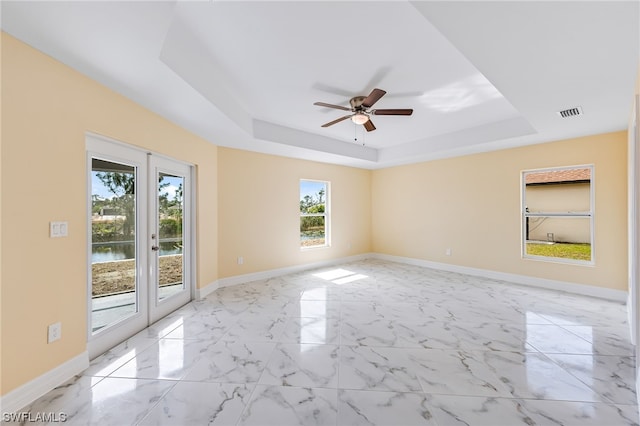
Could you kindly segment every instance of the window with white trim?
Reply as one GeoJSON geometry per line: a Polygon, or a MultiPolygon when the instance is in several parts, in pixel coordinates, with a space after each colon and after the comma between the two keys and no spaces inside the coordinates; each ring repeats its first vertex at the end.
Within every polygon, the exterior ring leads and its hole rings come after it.
{"type": "Polygon", "coordinates": [[[329,246],[330,237],[329,232],[329,201],[330,197],[329,190],[329,182],[312,180],[300,180],[300,244],[301,248],[325,247],[329,246]]]}
{"type": "Polygon", "coordinates": [[[594,257],[593,246],[593,213],[594,207],[593,186],[593,165],[566,167],[522,171],[522,179],[523,257],[528,258],[574,263],[593,264],[594,257]]]}

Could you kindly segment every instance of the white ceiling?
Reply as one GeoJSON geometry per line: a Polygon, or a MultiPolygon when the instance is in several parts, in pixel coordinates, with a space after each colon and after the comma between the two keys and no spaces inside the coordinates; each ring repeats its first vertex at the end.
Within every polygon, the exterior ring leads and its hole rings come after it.
{"type": "Polygon", "coordinates": [[[375,168],[626,129],[640,57],[640,9],[638,1],[501,2],[363,1],[270,1],[24,2],[1,2],[2,29],[217,145],[368,168],[375,168]],[[348,106],[350,97],[368,94],[375,87],[388,91],[376,108],[414,108],[413,116],[373,116],[377,130],[369,132],[347,120],[326,129],[319,126],[346,113],[312,105],[316,101],[348,106]],[[561,119],[556,111],[581,105],[584,116],[561,119]]]}

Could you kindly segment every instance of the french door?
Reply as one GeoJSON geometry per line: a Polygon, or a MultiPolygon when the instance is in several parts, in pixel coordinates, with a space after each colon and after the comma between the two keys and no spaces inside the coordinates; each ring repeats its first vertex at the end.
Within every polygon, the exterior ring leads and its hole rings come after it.
{"type": "Polygon", "coordinates": [[[149,160],[149,171],[152,177],[149,181],[150,208],[150,259],[150,302],[149,323],[154,322],[191,300],[191,285],[190,250],[184,250],[191,245],[190,230],[191,221],[187,220],[190,211],[187,207],[191,198],[189,190],[191,183],[189,166],[161,157],[150,155],[149,160]]]}
{"type": "Polygon", "coordinates": [[[192,296],[192,263],[191,214],[192,198],[191,167],[183,163],[93,136],[87,136],[87,145],[89,177],[88,272],[88,348],[91,359],[131,336],[191,300],[192,296]]]}

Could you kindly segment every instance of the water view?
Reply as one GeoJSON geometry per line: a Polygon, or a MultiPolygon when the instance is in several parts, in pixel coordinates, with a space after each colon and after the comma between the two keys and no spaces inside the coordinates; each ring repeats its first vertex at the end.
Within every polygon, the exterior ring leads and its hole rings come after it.
{"type": "MultiPolygon", "coordinates": [[[[92,243],[92,253],[91,262],[94,263],[131,259],[135,258],[135,242],[131,241],[124,241],[120,242],[92,243]]],[[[160,242],[160,248],[159,252],[160,256],[169,255],[182,254],[182,247],[176,243],[180,241],[180,239],[172,239],[160,242]]]]}

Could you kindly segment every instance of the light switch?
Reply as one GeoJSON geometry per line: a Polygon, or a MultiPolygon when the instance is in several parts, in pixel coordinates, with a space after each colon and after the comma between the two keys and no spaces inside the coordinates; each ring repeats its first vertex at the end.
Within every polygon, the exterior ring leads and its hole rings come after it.
{"type": "Polygon", "coordinates": [[[67,237],[68,235],[68,222],[64,221],[60,222],[50,222],[50,238],[67,237]]]}

